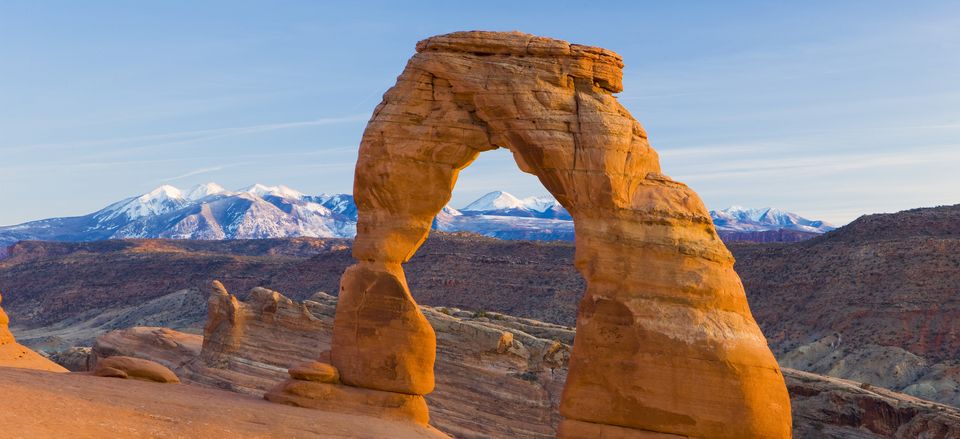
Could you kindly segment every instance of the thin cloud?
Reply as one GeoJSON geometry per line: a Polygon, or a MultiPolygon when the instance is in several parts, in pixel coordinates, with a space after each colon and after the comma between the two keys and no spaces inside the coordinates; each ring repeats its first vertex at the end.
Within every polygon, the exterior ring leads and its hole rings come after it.
{"type": "Polygon", "coordinates": [[[648,100],[661,99],[680,97],[697,96],[707,94],[704,92],[679,92],[677,93],[664,93],[656,94],[638,95],[618,96],[617,99],[621,101],[648,100]]]}
{"type": "Polygon", "coordinates": [[[725,145],[727,144],[710,145],[694,147],[682,147],[674,148],[666,147],[656,148],[662,160],[665,159],[670,160],[690,157],[699,158],[709,156],[733,156],[737,154],[742,154],[759,153],[773,149],[789,146],[787,143],[757,143],[753,144],[743,143],[725,145]]]}
{"type": "Polygon", "coordinates": [[[235,163],[233,164],[221,165],[209,167],[201,168],[179,175],[159,180],[159,181],[164,182],[174,181],[179,180],[186,178],[218,171],[229,168],[245,165],[247,163],[235,163]]]}
{"type": "Polygon", "coordinates": [[[81,147],[101,146],[169,140],[175,141],[156,145],[149,145],[145,147],[165,146],[173,144],[188,143],[218,138],[298,128],[349,123],[364,121],[369,118],[369,114],[358,114],[349,116],[330,118],[323,118],[305,121],[287,122],[224,128],[183,131],[139,136],[121,137],[69,142],[23,145],[0,147],[0,152],[12,152],[28,150],[57,149],[81,147]]]}
{"type": "Polygon", "coordinates": [[[896,153],[880,154],[837,155],[818,157],[791,157],[735,161],[722,165],[714,163],[703,167],[705,172],[699,172],[691,168],[678,173],[678,180],[689,182],[697,182],[748,176],[753,178],[775,174],[781,176],[789,174],[799,175],[839,173],[872,168],[913,166],[924,164],[960,161],[960,145],[945,145],[941,147],[929,148],[925,151],[914,150],[896,153]],[[722,170],[715,170],[722,166],[722,170]]]}

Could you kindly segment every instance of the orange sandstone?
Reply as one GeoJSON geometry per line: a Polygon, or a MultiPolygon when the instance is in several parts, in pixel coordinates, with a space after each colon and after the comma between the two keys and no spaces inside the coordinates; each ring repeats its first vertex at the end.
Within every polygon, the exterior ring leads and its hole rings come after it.
{"type": "MultiPolygon", "coordinates": [[[[665,176],[643,128],[613,96],[622,90],[622,59],[611,51],[521,33],[461,32],[424,39],[371,118],[360,144],[354,187],[359,216],[353,254],[358,263],[343,275],[330,356],[343,384],[389,394],[419,396],[433,390],[434,334],[410,295],[401,267],[425,240],[434,217],[449,200],[459,172],[485,151],[503,147],[511,151],[520,169],[535,175],[573,216],[576,233],[576,265],[589,285],[579,311],[576,337],[561,408],[564,418],[559,438],[613,437],[788,438],[791,434],[790,407],[783,376],[751,314],[731,254],[721,242],[699,197],[688,187],[665,176]]],[[[389,395],[377,398],[361,397],[374,406],[390,399],[389,395]]]]}
{"type": "Polygon", "coordinates": [[[180,381],[176,374],[164,366],[156,362],[139,358],[128,357],[124,356],[112,356],[104,359],[98,360],[97,365],[93,372],[94,376],[128,379],[132,379],[162,383],[179,384],[180,381]]]}
{"type": "MultiPolygon", "coordinates": [[[[0,367],[9,367],[40,370],[54,372],[69,372],[65,368],[42,356],[30,349],[17,343],[12,333],[9,329],[9,318],[0,306],[0,367]]],[[[2,294],[0,294],[0,304],[2,304],[2,294]]]]}
{"type": "MultiPolygon", "coordinates": [[[[15,338],[8,328],[9,324],[9,318],[0,306],[0,345],[4,345],[6,344],[15,342],[15,338]]],[[[2,305],[2,294],[0,294],[0,305],[2,305]]]]}

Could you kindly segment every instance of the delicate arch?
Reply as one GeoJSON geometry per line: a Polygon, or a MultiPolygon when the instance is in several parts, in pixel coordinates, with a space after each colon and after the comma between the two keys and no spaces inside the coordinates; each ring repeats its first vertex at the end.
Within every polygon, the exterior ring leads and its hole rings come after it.
{"type": "Polygon", "coordinates": [[[750,312],[741,282],[733,269],[733,258],[719,239],[700,199],[686,186],[661,174],[657,154],[649,145],[643,128],[612,95],[621,90],[622,61],[614,52],[520,33],[464,32],[430,38],[417,44],[417,52],[373,114],[360,145],[354,188],[359,217],[353,253],[358,263],[344,273],[334,327],[331,360],[346,385],[409,395],[423,395],[433,390],[434,334],[410,294],[401,265],[410,258],[426,238],[433,219],[450,198],[458,173],[484,151],[500,147],[511,149],[521,169],[537,176],[574,218],[576,235],[576,265],[588,283],[580,308],[576,338],[561,407],[561,438],[601,437],[601,433],[635,438],[658,432],[704,438],[790,438],[790,405],[780,370],[750,312]]]}

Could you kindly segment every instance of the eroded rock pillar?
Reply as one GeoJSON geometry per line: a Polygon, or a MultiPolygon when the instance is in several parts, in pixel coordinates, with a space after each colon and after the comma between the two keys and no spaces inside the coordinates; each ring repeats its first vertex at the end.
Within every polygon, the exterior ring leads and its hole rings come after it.
{"type": "MultiPolygon", "coordinates": [[[[2,345],[15,342],[15,338],[8,328],[9,322],[9,318],[1,306],[0,307],[0,345],[2,345]]],[[[2,304],[2,293],[0,293],[0,305],[2,304]]]]}
{"type": "Polygon", "coordinates": [[[433,369],[436,352],[436,339],[434,331],[411,296],[399,264],[362,262],[347,269],[342,278],[340,296],[336,311],[331,353],[332,364],[339,370],[343,384],[404,394],[425,395],[434,389],[433,369]]]}
{"type": "Polygon", "coordinates": [[[339,374],[337,383],[305,383],[301,380],[288,381],[286,390],[281,389],[268,395],[271,400],[327,409],[381,413],[387,416],[424,423],[428,422],[428,411],[423,396],[434,389],[435,334],[410,293],[401,264],[409,260],[426,238],[435,216],[449,200],[459,171],[473,161],[481,151],[492,149],[485,129],[467,109],[461,107],[450,82],[428,72],[408,68],[378,106],[363,135],[355,174],[354,193],[359,219],[352,253],[358,263],[348,268],[342,276],[329,361],[339,374]]]}
{"type": "MultiPolygon", "coordinates": [[[[1,306],[0,307],[0,367],[11,367],[27,369],[43,370],[53,372],[68,372],[68,370],[43,356],[17,343],[13,334],[9,329],[9,318],[1,306]]],[[[0,294],[0,306],[2,303],[2,294],[0,294]]]]}

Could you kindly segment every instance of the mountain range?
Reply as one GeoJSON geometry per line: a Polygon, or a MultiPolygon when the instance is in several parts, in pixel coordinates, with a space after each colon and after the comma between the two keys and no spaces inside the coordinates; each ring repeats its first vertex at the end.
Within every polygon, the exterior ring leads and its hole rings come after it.
{"type": "MultiPolygon", "coordinates": [[[[201,239],[208,240],[301,237],[350,238],[356,234],[357,208],[350,194],[307,195],[285,186],[269,186],[258,184],[232,191],[214,183],[206,183],[185,191],[169,185],[163,185],[147,193],[116,202],[96,212],[82,216],[45,219],[12,226],[0,227],[0,248],[22,240],[72,241],[84,242],[108,239],[137,238],[201,239]]],[[[469,232],[504,239],[551,240],[572,240],[574,236],[573,222],[569,213],[552,197],[530,197],[521,199],[502,191],[493,191],[460,209],[447,206],[436,217],[433,229],[446,232],[469,232]]],[[[710,212],[720,234],[726,240],[775,241],[798,241],[832,230],[832,226],[821,221],[809,220],[792,213],[770,208],[759,209],[731,208],[710,212]]]]}

